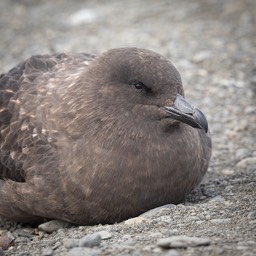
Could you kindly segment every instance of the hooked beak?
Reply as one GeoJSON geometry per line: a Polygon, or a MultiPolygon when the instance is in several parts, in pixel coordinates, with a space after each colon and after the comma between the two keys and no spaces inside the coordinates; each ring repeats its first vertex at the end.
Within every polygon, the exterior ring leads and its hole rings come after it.
{"type": "Polygon", "coordinates": [[[208,128],[208,123],[206,118],[204,114],[197,108],[193,106],[188,102],[179,94],[177,94],[177,96],[172,106],[165,106],[161,107],[168,115],[168,117],[178,120],[191,126],[195,128],[203,129],[207,134],[208,128]]]}

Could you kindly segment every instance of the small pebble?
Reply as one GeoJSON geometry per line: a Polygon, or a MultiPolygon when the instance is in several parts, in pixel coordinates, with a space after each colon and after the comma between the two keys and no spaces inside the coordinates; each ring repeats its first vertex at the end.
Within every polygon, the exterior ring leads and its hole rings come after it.
{"type": "Polygon", "coordinates": [[[72,239],[64,238],[63,241],[63,245],[64,247],[69,249],[70,248],[78,247],[79,245],[79,239],[72,239]]]}
{"type": "Polygon", "coordinates": [[[234,175],[235,171],[232,169],[225,169],[221,171],[223,172],[222,173],[225,175],[234,175]]]}
{"type": "Polygon", "coordinates": [[[172,248],[183,248],[201,246],[206,246],[210,244],[210,240],[209,238],[191,237],[183,235],[184,236],[174,236],[166,238],[159,239],[157,243],[158,246],[165,249],[172,248]]]}
{"type": "Polygon", "coordinates": [[[8,230],[7,235],[11,240],[15,240],[15,236],[9,231],[8,230]]]}
{"type": "Polygon", "coordinates": [[[79,247],[87,247],[91,248],[97,246],[99,246],[101,242],[101,237],[97,232],[96,234],[92,234],[84,236],[84,237],[79,240],[79,247]]]}
{"type": "Polygon", "coordinates": [[[162,237],[162,233],[158,232],[154,233],[152,233],[147,236],[150,238],[161,238],[162,237]]]}
{"type": "Polygon", "coordinates": [[[106,240],[112,238],[112,234],[110,232],[106,231],[100,231],[96,233],[99,234],[102,240],[106,240]]]}
{"type": "Polygon", "coordinates": [[[249,225],[256,225],[256,218],[255,220],[249,221],[249,225]]]}
{"type": "Polygon", "coordinates": [[[61,246],[62,245],[61,242],[57,241],[59,242],[56,242],[54,246],[53,245],[52,249],[55,250],[61,246]]]}
{"type": "Polygon", "coordinates": [[[168,250],[167,254],[164,255],[166,256],[180,256],[180,254],[177,250],[171,249],[172,250],[168,250]]]}
{"type": "Polygon", "coordinates": [[[256,218],[256,211],[252,211],[254,212],[249,212],[247,216],[248,218],[252,218],[252,219],[256,218]]]}
{"type": "Polygon", "coordinates": [[[124,250],[133,251],[135,247],[134,248],[134,244],[131,245],[127,244],[116,244],[115,247],[119,250],[124,250]]]}
{"type": "Polygon", "coordinates": [[[195,224],[200,225],[206,222],[203,220],[198,220],[200,221],[196,221],[195,224]]]}
{"type": "Polygon", "coordinates": [[[7,230],[5,229],[1,230],[0,231],[0,236],[5,233],[7,233],[7,230]]]}
{"type": "Polygon", "coordinates": [[[7,234],[9,233],[11,232],[9,232],[5,234],[2,234],[0,237],[0,248],[4,249],[2,250],[7,250],[11,245],[14,240],[14,238],[12,238],[7,234]]]}
{"type": "Polygon", "coordinates": [[[183,204],[180,204],[176,205],[176,208],[181,210],[185,210],[186,208],[187,207],[183,204]]]}
{"type": "Polygon", "coordinates": [[[222,196],[218,195],[219,196],[214,197],[209,200],[209,202],[213,202],[211,203],[216,202],[224,202],[225,200],[222,196]]]}
{"type": "Polygon", "coordinates": [[[202,191],[203,195],[207,196],[208,197],[214,197],[218,195],[218,192],[215,185],[211,184],[212,185],[208,185],[204,187],[202,187],[202,191]]]}
{"type": "Polygon", "coordinates": [[[176,208],[176,205],[172,204],[166,204],[168,205],[164,205],[150,210],[140,215],[141,216],[145,218],[150,218],[155,215],[161,215],[159,216],[167,214],[171,212],[171,210],[176,208]]]}
{"type": "Polygon", "coordinates": [[[72,226],[72,224],[64,221],[58,220],[52,220],[48,222],[46,222],[38,226],[39,229],[47,233],[51,233],[58,230],[59,229],[64,228],[68,228],[72,226]]]}
{"type": "Polygon", "coordinates": [[[69,25],[74,26],[78,26],[84,24],[91,23],[95,21],[97,17],[95,11],[91,9],[80,9],[71,15],[67,20],[69,25]]]}
{"type": "Polygon", "coordinates": [[[199,63],[204,61],[210,58],[211,56],[211,52],[209,51],[199,51],[201,52],[197,52],[193,57],[192,61],[195,63],[199,63]]]}
{"type": "Polygon", "coordinates": [[[125,221],[124,220],[124,224],[129,225],[134,225],[141,224],[141,223],[146,221],[146,219],[140,216],[139,217],[131,218],[125,221]]]}
{"type": "Polygon", "coordinates": [[[247,158],[246,158],[238,162],[236,166],[240,169],[251,170],[255,170],[256,164],[256,157],[249,157],[247,158]]]}
{"type": "Polygon", "coordinates": [[[53,255],[53,249],[51,248],[43,248],[42,252],[42,256],[49,256],[53,255]]]}
{"type": "Polygon", "coordinates": [[[237,150],[236,153],[236,159],[239,160],[240,160],[246,157],[247,155],[248,157],[249,151],[249,150],[245,148],[241,148],[237,150]]]}
{"type": "Polygon", "coordinates": [[[256,110],[256,107],[254,106],[249,106],[245,108],[245,113],[248,114],[255,114],[256,110]]]}
{"type": "Polygon", "coordinates": [[[158,256],[161,252],[162,254],[162,249],[158,247],[155,247],[152,249],[153,255],[158,254],[158,256]]]}
{"type": "Polygon", "coordinates": [[[32,234],[22,229],[20,229],[16,231],[16,234],[21,237],[25,237],[30,239],[31,241],[33,238],[32,234]]]}
{"type": "Polygon", "coordinates": [[[211,219],[210,222],[214,224],[218,224],[216,225],[221,224],[227,224],[231,223],[231,219],[230,218],[226,218],[220,219],[221,218],[217,219],[211,219]]]}

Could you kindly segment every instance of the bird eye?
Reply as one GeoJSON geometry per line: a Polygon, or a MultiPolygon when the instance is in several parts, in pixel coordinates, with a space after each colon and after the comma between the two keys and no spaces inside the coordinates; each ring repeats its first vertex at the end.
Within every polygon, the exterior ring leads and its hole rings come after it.
{"type": "Polygon", "coordinates": [[[131,85],[137,90],[141,92],[143,92],[147,94],[152,94],[152,89],[148,87],[144,84],[141,82],[136,81],[132,81],[131,83],[130,81],[130,85],[131,85]]]}
{"type": "Polygon", "coordinates": [[[133,85],[137,90],[141,90],[146,87],[145,86],[142,82],[134,82],[133,85]]]}

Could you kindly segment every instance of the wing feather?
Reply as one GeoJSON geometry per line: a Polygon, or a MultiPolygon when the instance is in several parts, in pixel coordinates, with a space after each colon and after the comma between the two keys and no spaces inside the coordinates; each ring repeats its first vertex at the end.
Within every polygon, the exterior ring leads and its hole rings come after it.
{"type": "MultiPolygon", "coordinates": [[[[55,126],[56,121],[51,114],[57,111],[61,111],[61,107],[56,103],[59,96],[56,88],[61,87],[63,82],[61,77],[71,77],[75,73],[79,74],[94,57],[94,55],[80,54],[69,55],[65,54],[59,54],[57,55],[37,55],[19,64],[7,73],[0,76],[0,179],[9,179],[19,182],[25,182],[28,177],[32,177],[34,172],[40,172],[44,164],[44,169],[57,164],[56,163],[58,156],[56,146],[56,135],[58,138],[58,132],[55,126]]],[[[67,78],[66,83],[72,82],[67,78]]]]}

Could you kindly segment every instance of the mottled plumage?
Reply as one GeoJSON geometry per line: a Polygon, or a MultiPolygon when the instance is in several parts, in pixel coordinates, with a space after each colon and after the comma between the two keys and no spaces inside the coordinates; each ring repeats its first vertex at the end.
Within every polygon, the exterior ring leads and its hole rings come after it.
{"type": "Polygon", "coordinates": [[[87,54],[67,54],[34,56],[18,65],[0,78],[0,216],[24,222],[34,223],[39,222],[44,218],[59,219],[81,224],[113,223],[139,214],[166,203],[179,203],[199,183],[207,169],[211,153],[211,142],[207,129],[207,122],[202,113],[184,100],[182,84],[179,74],[172,64],[160,55],[147,50],[132,48],[111,49],[98,57],[87,54]]]}

